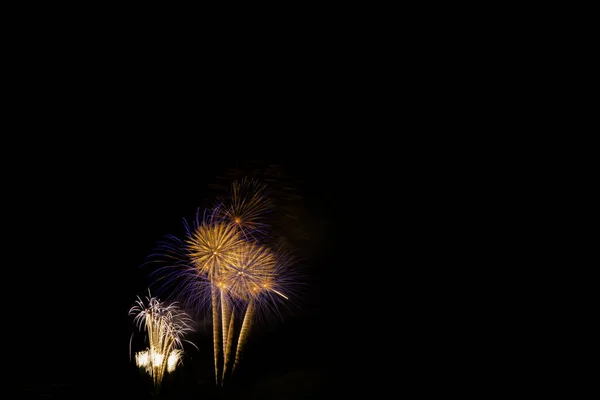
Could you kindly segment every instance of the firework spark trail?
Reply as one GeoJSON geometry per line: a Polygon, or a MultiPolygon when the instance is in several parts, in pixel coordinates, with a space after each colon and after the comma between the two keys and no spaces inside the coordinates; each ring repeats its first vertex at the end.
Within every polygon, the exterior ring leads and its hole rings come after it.
{"type": "MultiPolygon", "coordinates": [[[[158,292],[160,296],[171,297],[183,302],[188,308],[202,314],[211,312],[211,290],[212,285],[205,273],[201,274],[189,256],[189,243],[185,240],[176,237],[168,234],[163,240],[159,241],[144,265],[160,265],[149,273],[153,284],[158,285],[158,292]]],[[[184,226],[189,240],[194,229],[184,219],[184,226]]]]}
{"type": "Polygon", "coordinates": [[[218,288],[213,283],[212,292],[212,308],[213,330],[213,342],[214,352],[215,374],[215,381],[218,386],[219,372],[218,362],[220,355],[219,327],[219,312],[218,308],[219,304],[218,292],[218,288]]]}
{"type": "Polygon", "coordinates": [[[274,319],[284,320],[284,310],[292,311],[293,306],[299,306],[296,302],[300,297],[306,284],[306,278],[297,267],[296,263],[299,259],[294,256],[286,243],[279,243],[271,246],[271,252],[276,258],[274,270],[262,280],[261,290],[257,294],[258,301],[255,302],[256,309],[255,314],[257,318],[265,318],[265,321],[274,319]]]}
{"type": "Polygon", "coordinates": [[[221,383],[223,385],[228,368],[227,368],[230,362],[230,358],[232,345],[234,334],[234,310],[232,309],[231,313],[230,322],[227,331],[227,342],[224,351],[223,373],[221,383]]]}
{"type": "Polygon", "coordinates": [[[240,361],[241,353],[251,327],[254,313],[254,300],[252,299],[248,304],[240,332],[237,345],[234,364],[232,370],[232,374],[235,370],[240,361]]]}
{"type": "Polygon", "coordinates": [[[226,290],[220,282],[219,287],[221,298],[221,306],[222,314],[221,318],[222,326],[222,337],[223,349],[226,349],[228,344],[228,328],[230,323],[231,307],[227,298],[226,290]]]}

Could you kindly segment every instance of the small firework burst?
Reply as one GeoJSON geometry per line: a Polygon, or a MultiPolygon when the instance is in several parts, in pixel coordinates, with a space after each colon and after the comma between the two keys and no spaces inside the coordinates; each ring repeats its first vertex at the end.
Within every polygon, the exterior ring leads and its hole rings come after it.
{"type": "Polygon", "coordinates": [[[129,314],[134,316],[134,323],[140,331],[145,331],[149,345],[148,349],[135,353],[136,365],[147,372],[152,378],[155,387],[159,387],[166,372],[172,372],[181,361],[183,353],[182,348],[185,334],[193,330],[191,318],[175,302],[165,306],[159,299],[148,295],[145,302],[138,298],[134,306],[130,308],[129,314]]]}

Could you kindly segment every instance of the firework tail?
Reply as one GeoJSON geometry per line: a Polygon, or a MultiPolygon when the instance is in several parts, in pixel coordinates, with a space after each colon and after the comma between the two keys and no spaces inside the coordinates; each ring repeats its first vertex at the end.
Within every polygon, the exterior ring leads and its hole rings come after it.
{"type": "Polygon", "coordinates": [[[222,386],[223,384],[228,367],[227,367],[230,361],[230,356],[233,339],[234,333],[234,310],[231,311],[229,326],[227,332],[227,340],[224,352],[225,352],[224,359],[223,373],[221,383],[222,386]]]}
{"type": "Polygon", "coordinates": [[[228,333],[228,327],[230,319],[231,309],[230,305],[228,301],[225,289],[220,289],[221,295],[221,308],[222,314],[221,318],[222,326],[222,337],[223,349],[227,349],[228,333]]]}
{"type": "Polygon", "coordinates": [[[250,300],[248,304],[240,332],[237,345],[234,364],[232,369],[232,373],[235,372],[236,367],[239,363],[242,349],[248,335],[250,329],[253,316],[254,312],[254,300],[250,300]]]}
{"type": "Polygon", "coordinates": [[[151,341],[151,348],[163,355],[160,365],[154,366],[155,370],[153,371],[154,383],[158,391],[164,377],[164,371],[166,370],[167,358],[174,341],[164,335],[167,330],[166,322],[161,319],[153,322],[149,331],[152,332],[151,341]]]}
{"type": "Polygon", "coordinates": [[[212,306],[213,328],[213,337],[214,351],[215,373],[215,379],[217,386],[219,377],[218,370],[218,360],[220,355],[219,350],[219,338],[220,334],[219,329],[219,318],[218,307],[219,303],[218,290],[217,286],[213,284],[211,289],[212,295],[212,306]]]}
{"type": "Polygon", "coordinates": [[[169,338],[165,340],[167,341],[162,343],[161,350],[161,354],[163,354],[163,356],[161,360],[160,371],[160,377],[158,382],[159,386],[164,377],[164,374],[167,369],[168,359],[174,344],[174,340],[170,338],[169,338]]]}
{"type": "MultiPolygon", "coordinates": [[[[228,346],[228,328],[230,320],[231,310],[227,297],[225,288],[220,288],[221,312],[222,334],[222,344],[223,352],[225,353],[228,346]]],[[[225,370],[227,362],[224,354],[223,369],[221,381],[221,385],[223,385],[223,381],[225,374],[225,370]]]]}

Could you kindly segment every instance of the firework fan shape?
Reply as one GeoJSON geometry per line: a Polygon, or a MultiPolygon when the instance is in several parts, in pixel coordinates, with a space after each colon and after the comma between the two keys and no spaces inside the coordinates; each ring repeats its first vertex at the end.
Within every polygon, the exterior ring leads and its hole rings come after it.
{"type": "Polygon", "coordinates": [[[166,372],[173,372],[180,363],[183,353],[183,336],[193,330],[191,318],[175,303],[165,305],[156,298],[148,295],[145,302],[138,298],[135,304],[129,311],[129,315],[134,315],[134,323],[139,330],[145,332],[149,346],[146,350],[135,353],[136,365],[150,375],[156,389],[160,386],[166,372]]]}

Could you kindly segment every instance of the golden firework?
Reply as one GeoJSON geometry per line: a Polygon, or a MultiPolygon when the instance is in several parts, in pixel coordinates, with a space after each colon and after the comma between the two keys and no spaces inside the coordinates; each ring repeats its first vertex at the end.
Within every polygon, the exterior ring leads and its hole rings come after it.
{"type": "Polygon", "coordinates": [[[187,249],[191,262],[197,270],[199,274],[204,275],[211,281],[216,281],[220,275],[229,265],[238,251],[238,247],[242,242],[242,238],[235,226],[223,222],[211,223],[204,222],[196,227],[188,236],[186,240],[187,249]]]}
{"type": "Polygon", "coordinates": [[[258,180],[245,177],[241,180],[235,181],[231,184],[229,196],[226,200],[220,201],[216,206],[213,214],[216,219],[231,224],[236,227],[245,239],[251,241],[257,241],[266,236],[270,229],[266,220],[272,208],[270,201],[266,193],[266,185],[261,183],[258,180]]]}

